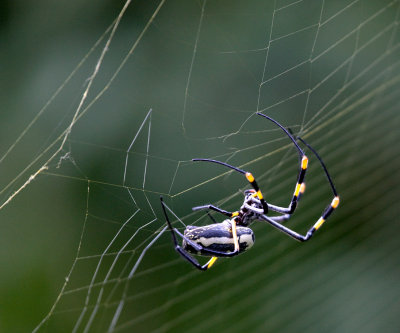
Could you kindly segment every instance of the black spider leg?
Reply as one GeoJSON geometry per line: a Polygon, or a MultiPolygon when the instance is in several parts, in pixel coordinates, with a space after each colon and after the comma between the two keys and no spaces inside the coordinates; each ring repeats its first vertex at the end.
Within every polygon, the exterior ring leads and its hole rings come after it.
{"type": "Polygon", "coordinates": [[[330,185],[332,192],[334,197],[330,205],[326,207],[321,216],[317,221],[308,231],[305,236],[302,235],[286,227],[279,223],[286,220],[290,217],[290,214],[286,214],[281,216],[275,217],[268,217],[262,214],[260,217],[278,229],[287,234],[293,238],[301,242],[306,241],[312,237],[315,231],[319,229],[332,213],[338,206],[340,201],[338,194],[328,171],[325,164],[322,159],[319,155],[306,141],[299,137],[296,138],[307,146],[315,155],[319,161],[322,167],[330,185]]]}
{"type": "MultiPolygon", "coordinates": [[[[182,248],[178,243],[175,233],[178,233],[181,237],[185,238],[184,237],[176,228],[172,228],[168,215],[166,211],[166,206],[164,202],[162,197],[160,197],[160,199],[163,210],[164,215],[169,229],[171,233],[174,246],[175,249],[181,256],[195,267],[200,270],[207,270],[210,263],[212,259],[208,262],[206,264],[202,265],[194,258],[183,249],[182,248]]],[[[194,244],[189,240],[188,240],[193,247],[197,250],[200,251],[202,248],[196,244],[194,244]]]]}
{"type": "MultiPolygon", "coordinates": [[[[296,139],[300,141],[306,146],[310,149],[317,158],[321,165],[328,180],[335,198],[336,197],[338,196],[336,189],[331,178],[326,166],[322,159],[313,147],[306,142],[305,140],[300,137],[296,137],[296,139]]],[[[276,221],[284,221],[288,220],[291,216],[290,214],[286,214],[278,217],[274,217],[275,222],[276,221]]],[[[305,184],[303,181],[302,186],[298,197],[298,201],[300,200],[302,192],[303,194],[305,189],[305,184]]],[[[288,130],[292,135],[292,132],[289,128],[288,130]]]]}
{"type": "Polygon", "coordinates": [[[204,210],[212,210],[229,217],[233,217],[234,215],[234,213],[227,211],[213,205],[209,204],[206,205],[198,206],[192,208],[193,211],[204,210]]]}
{"type": "Polygon", "coordinates": [[[299,154],[300,165],[300,169],[298,175],[297,181],[293,195],[290,203],[287,208],[274,205],[267,203],[270,209],[279,213],[285,214],[289,214],[289,215],[293,214],[297,206],[298,201],[300,197],[305,190],[305,185],[304,181],[307,169],[308,163],[308,159],[304,152],[297,143],[296,140],[290,132],[279,123],[275,120],[261,113],[256,113],[259,115],[269,120],[281,128],[284,132],[294,144],[299,154]]]}
{"type": "Polygon", "coordinates": [[[329,173],[327,169],[325,164],[322,159],[313,147],[308,144],[305,140],[300,137],[297,137],[297,139],[303,143],[305,145],[312,151],[319,161],[329,182],[333,193],[335,197],[338,196],[337,192],[329,173]]]}
{"type": "Polygon", "coordinates": [[[288,207],[286,208],[281,207],[270,204],[265,201],[257,183],[254,177],[251,173],[223,162],[215,160],[209,159],[201,159],[197,158],[192,161],[203,161],[216,163],[225,166],[245,175],[247,179],[255,190],[257,198],[259,199],[264,210],[264,214],[267,214],[269,209],[277,212],[283,214],[293,214],[297,206],[297,203],[300,195],[304,192],[305,188],[304,180],[307,168],[308,163],[308,159],[304,152],[297,143],[294,137],[280,124],[275,120],[261,113],[256,113],[259,115],[269,120],[281,128],[294,144],[299,153],[300,161],[300,169],[297,182],[294,193],[292,197],[291,201],[288,207]]]}
{"type": "Polygon", "coordinates": [[[235,248],[233,252],[228,253],[217,251],[205,249],[200,245],[190,240],[180,233],[177,229],[172,227],[166,210],[167,206],[164,202],[162,197],[160,197],[161,204],[163,209],[164,216],[165,216],[168,227],[171,233],[174,246],[175,250],[186,260],[198,269],[201,270],[206,270],[210,268],[214,264],[218,257],[229,257],[237,255],[239,252],[239,247],[237,234],[236,227],[236,223],[231,223],[232,229],[232,235],[235,244],[235,248]],[[178,244],[178,242],[175,232],[199,252],[213,256],[206,264],[202,265],[193,257],[178,244]]]}
{"type": "MultiPolygon", "coordinates": [[[[223,162],[216,160],[208,159],[194,158],[196,159],[192,159],[192,161],[202,161],[216,163],[232,169],[244,175],[256,192],[257,197],[260,201],[264,210],[264,214],[268,213],[269,207],[269,206],[265,200],[256,181],[254,177],[251,173],[238,168],[223,162]]],[[[204,206],[195,207],[193,208],[202,209],[206,209],[206,207],[214,210],[224,214],[225,215],[227,215],[223,213],[226,212],[212,205],[208,205],[204,206]]],[[[235,213],[231,213],[232,215],[230,216],[234,216],[235,213]]]]}

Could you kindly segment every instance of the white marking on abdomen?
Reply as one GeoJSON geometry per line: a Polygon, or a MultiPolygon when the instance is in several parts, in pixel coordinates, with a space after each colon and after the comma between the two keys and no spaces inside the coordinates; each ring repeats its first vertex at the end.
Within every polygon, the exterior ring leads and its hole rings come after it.
{"type": "Polygon", "coordinates": [[[253,239],[252,234],[244,234],[240,236],[239,237],[239,242],[240,244],[245,243],[247,244],[246,249],[246,250],[251,247],[252,247],[254,243],[253,239]]]}
{"type": "Polygon", "coordinates": [[[213,244],[233,244],[233,238],[231,237],[200,237],[198,240],[198,242],[206,247],[208,247],[213,244]]]}
{"type": "MultiPolygon", "coordinates": [[[[199,243],[205,247],[208,247],[214,244],[234,244],[233,239],[232,237],[200,237],[197,241],[197,243],[199,243]]],[[[246,250],[254,245],[252,234],[243,234],[238,238],[239,244],[246,244],[246,250]]]]}

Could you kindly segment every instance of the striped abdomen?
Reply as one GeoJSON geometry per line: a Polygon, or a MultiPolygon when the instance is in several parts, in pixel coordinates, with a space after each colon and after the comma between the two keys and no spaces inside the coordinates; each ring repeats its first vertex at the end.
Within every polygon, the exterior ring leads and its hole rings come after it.
{"type": "MultiPolygon", "coordinates": [[[[234,251],[234,241],[232,235],[231,224],[230,220],[226,220],[221,223],[218,223],[205,226],[187,226],[184,232],[184,237],[201,246],[204,250],[198,251],[191,246],[188,242],[183,239],[182,247],[187,251],[194,254],[200,255],[211,256],[205,250],[217,251],[228,254],[234,251]]],[[[238,226],[236,227],[239,246],[239,254],[253,246],[254,242],[254,233],[250,228],[238,226]]],[[[219,255],[213,255],[216,256],[223,256],[223,254],[219,255]]]]}

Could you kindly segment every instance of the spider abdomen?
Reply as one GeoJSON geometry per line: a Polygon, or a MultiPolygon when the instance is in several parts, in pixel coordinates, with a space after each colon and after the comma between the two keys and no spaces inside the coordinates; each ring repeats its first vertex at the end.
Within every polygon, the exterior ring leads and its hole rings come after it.
{"type": "MultiPolygon", "coordinates": [[[[234,251],[234,241],[232,234],[231,224],[230,220],[225,220],[224,222],[203,226],[187,226],[184,232],[184,237],[182,245],[183,249],[191,253],[198,255],[210,256],[210,253],[207,253],[207,250],[220,252],[226,254],[227,256],[234,251]],[[200,251],[194,248],[185,238],[202,247],[200,251]]],[[[255,240],[253,231],[249,228],[240,226],[236,227],[239,246],[239,255],[253,246],[255,240]]],[[[212,254],[215,256],[224,256],[223,254],[219,255],[212,254]]]]}

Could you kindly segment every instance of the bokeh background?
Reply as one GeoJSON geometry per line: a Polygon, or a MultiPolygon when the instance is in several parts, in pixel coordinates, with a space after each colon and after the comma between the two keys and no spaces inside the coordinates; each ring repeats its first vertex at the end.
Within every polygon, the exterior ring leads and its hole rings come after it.
{"type": "MultiPolygon", "coordinates": [[[[399,244],[399,192],[400,58],[400,1],[134,1],[126,10],[66,142],[62,145],[63,134],[71,123],[98,60],[110,35],[110,27],[125,3],[121,1],[10,1],[0,2],[1,79],[0,146],[0,204],[4,204],[16,190],[23,189],[0,210],[0,332],[105,332],[111,327],[114,332],[237,332],[245,330],[252,332],[398,332],[400,325],[399,244]],[[340,207],[311,241],[301,245],[262,222],[254,224],[256,244],[249,252],[232,259],[220,259],[209,272],[198,272],[174,252],[169,234],[160,232],[166,225],[159,206],[160,194],[185,224],[209,224],[204,213],[191,213],[191,207],[211,202],[233,211],[241,205],[245,179],[218,166],[191,162],[192,157],[216,158],[253,171],[268,201],[281,205],[288,204],[296,181],[298,158],[288,139],[270,123],[254,115],[256,111],[264,112],[301,135],[323,156],[342,199],[340,207]],[[45,164],[47,168],[24,187],[24,183],[45,164]],[[118,320],[111,324],[119,305],[121,310],[118,320]]],[[[311,153],[306,192],[289,226],[304,233],[316,220],[332,197],[322,170],[311,153]]]]}

